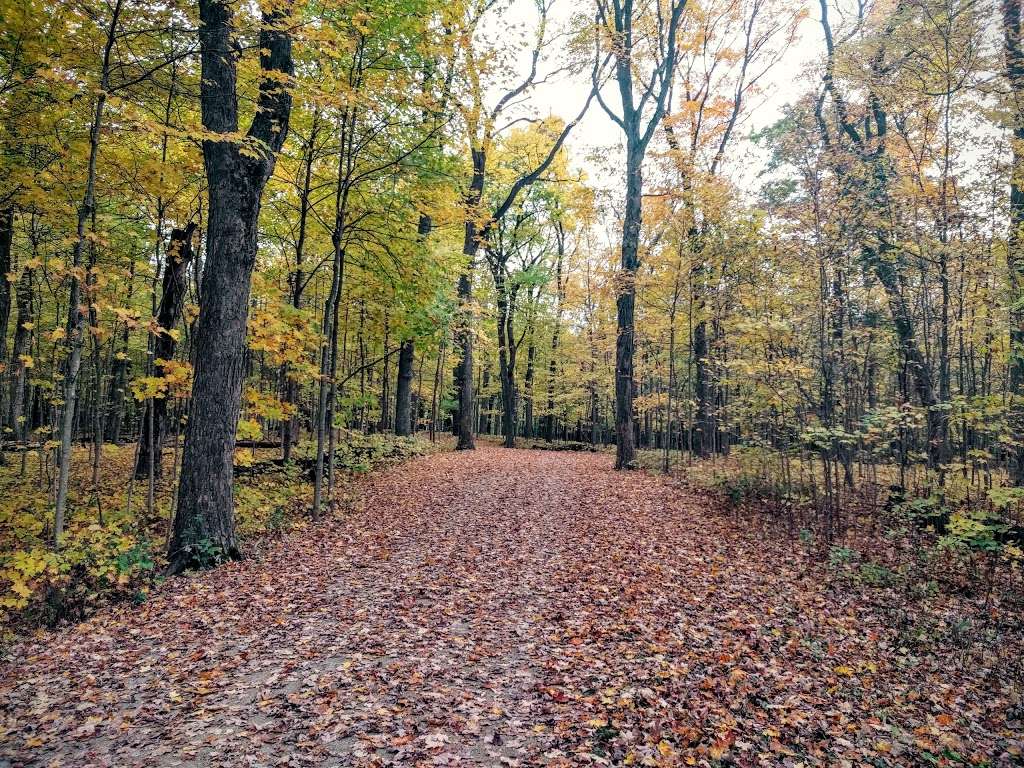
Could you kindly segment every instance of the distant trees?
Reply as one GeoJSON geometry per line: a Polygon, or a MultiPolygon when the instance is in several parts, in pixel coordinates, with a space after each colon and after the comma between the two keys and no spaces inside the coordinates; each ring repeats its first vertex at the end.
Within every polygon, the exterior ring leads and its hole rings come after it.
{"type": "MultiPolygon", "coordinates": [[[[597,83],[586,95],[579,114],[568,123],[556,124],[552,121],[541,125],[540,136],[547,134],[546,143],[538,153],[527,155],[529,160],[509,176],[501,193],[494,195],[494,207],[483,206],[490,155],[502,132],[525,117],[510,118],[506,126],[499,123],[538,84],[543,53],[547,44],[549,0],[538,3],[538,19],[531,51],[529,72],[499,97],[492,107],[486,105],[488,77],[494,77],[492,58],[479,52],[474,38],[491,4],[474,2],[464,23],[462,55],[465,61],[466,91],[462,115],[469,153],[469,183],[464,198],[466,211],[462,254],[467,258],[467,271],[460,275],[457,293],[461,307],[456,332],[456,347],[461,351],[455,374],[459,406],[456,416],[458,449],[473,449],[473,379],[471,311],[472,289],[471,270],[481,244],[487,243],[496,226],[516,203],[523,192],[540,179],[555,159],[573,129],[585,115],[597,92],[597,83]]],[[[515,405],[510,397],[506,405],[515,405]]]]}

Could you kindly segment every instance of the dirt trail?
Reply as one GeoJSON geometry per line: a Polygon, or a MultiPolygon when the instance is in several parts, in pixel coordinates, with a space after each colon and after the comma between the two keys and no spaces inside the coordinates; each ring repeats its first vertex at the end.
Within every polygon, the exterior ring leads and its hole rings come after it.
{"type": "Polygon", "coordinates": [[[830,592],[794,546],[733,525],[704,497],[638,473],[612,473],[608,456],[484,448],[473,453],[443,454],[416,460],[363,481],[356,507],[332,522],[294,533],[258,557],[168,584],[145,606],[104,613],[76,627],[24,644],[0,674],[0,766],[85,766],[658,765],[915,765],[950,753],[1010,766],[1019,747],[1010,681],[950,674],[947,660],[903,648],[890,614],[830,592]]]}

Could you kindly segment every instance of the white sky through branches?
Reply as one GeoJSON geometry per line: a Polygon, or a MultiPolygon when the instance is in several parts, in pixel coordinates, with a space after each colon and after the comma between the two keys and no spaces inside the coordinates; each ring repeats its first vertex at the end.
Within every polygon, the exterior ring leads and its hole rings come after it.
{"type": "MultiPolygon", "coordinates": [[[[781,109],[813,84],[807,72],[809,63],[819,60],[823,50],[815,5],[801,23],[795,43],[789,46],[779,63],[761,81],[758,92],[749,102],[737,138],[730,150],[726,171],[746,192],[756,192],[759,172],[764,168],[766,157],[746,140],[750,133],[770,125],[781,117],[781,109]]],[[[584,169],[591,185],[606,190],[622,187],[617,171],[623,168],[624,149],[621,131],[595,102],[569,139],[569,150],[573,166],[584,169]]],[[[539,116],[555,114],[568,121],[578,114],[590,87],[589,74],[588,70],[578,75],[559,75],[531,90],[523,109],[539,116]]],[[[524,46],[517,61],[519,78],[529,70],[528,46],[536,29],[537,12],[535,0],[513,0],[507,10],[492,12],[481,33],[490,40],[520,40],[524,46]]],[[[539,75],[543,77],[564,63],[565,42],[572,16],[585,10],[579,0],[554,0],[547,38],[554,41],[539,75]]],[[[613,109],[618,101],[614,88],[607,85],[602,92],[613,109]]],[[[492,98],[498,98],[502,89],[496,88],[492,98]]],[[[592,0],[584,0],[588,8],[592,0]]]]}

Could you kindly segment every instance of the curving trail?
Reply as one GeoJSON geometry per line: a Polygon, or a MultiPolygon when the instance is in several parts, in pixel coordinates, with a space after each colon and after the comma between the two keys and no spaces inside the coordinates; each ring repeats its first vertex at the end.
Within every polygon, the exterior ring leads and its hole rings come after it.
{"type": "Polygon", "coordinates": [[[484,448],[470,454],[437,454],[362,480],[357,505],[328,524],[296,532],[255,558],[167,584],[146,606],[105,613],[83,624],[21,645],[0,673],[0,766],[87,766],[666,765],[915,765],[946,750],[995,765],[1014,765],[1021,735],[1013,722],[1013,680],[952,670],[950,657],[917,655],[902,647],[890,613],[828,589],[819,567],[799,556],[800,547],[717,513],[711,498],[646,475],[612,473],[608,456],[484,448]]]}

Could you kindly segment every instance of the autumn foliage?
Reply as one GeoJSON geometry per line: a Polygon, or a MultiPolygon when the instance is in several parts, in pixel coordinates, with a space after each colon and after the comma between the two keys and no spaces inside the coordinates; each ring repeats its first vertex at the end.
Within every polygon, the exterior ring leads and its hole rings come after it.
{"type": "Polygon", "coordinates": [[[1020,0],[451,0],[152,0],[0,0],[0,652],[5,653],[0,756],[16,765],[254,764],[939,765],[1009,766],[1021,763],[1021,610],[1024,605],[1024,56],[1020,0]]]}

